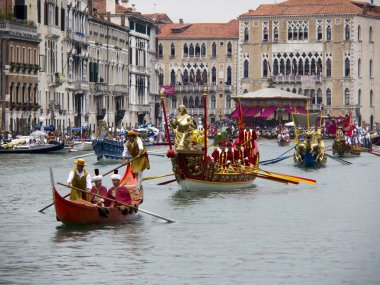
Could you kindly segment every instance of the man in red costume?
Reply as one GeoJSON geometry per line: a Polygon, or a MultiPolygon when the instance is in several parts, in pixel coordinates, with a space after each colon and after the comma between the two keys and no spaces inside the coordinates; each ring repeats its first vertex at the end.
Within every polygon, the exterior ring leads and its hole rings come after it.
{"type": "Polygon", "coordinates": [[[233,164],[238,161],[237,160],[235,156],[235,151],[232,147],[232,143],[228,141],[226,144],[227,150],[226,148],[227,157],[227,161],[229,161],[229,163],[233,164]]]}
{"type": "Polygon", "coordinates": [[[246,166],[249,166],[249,154],[247,150],[242,148],[241,143],[239,142],[236,143],[235,156],[236,162],[246,166]]]}
{"type": "Polygon", "coordinates": [[[255,164],[256,153],[255,144],[255,140],[257,139],[257,135],[255,131],[256,130],[249,129],[249,127],[247,126],[243,133],[243,140],[242,144],[247,152],[248,153],[249,161],[251,164],[255,164]]]}
{"type": "Polygon", "coordinates": [[[105,188],[102,184],[103,175],[99,175],[99,169],[95,169],[95,175],[96,176],[92,177],[92,183],[93,181],[95,185],[93,186],[91,190],[90,199],[91,203],[95,204],[100,207],[104,207],[104,202],[105,202],[103,198],[96,196],[93,194],[99,195],[105,197],[107,197],[107,191],[106,186],[105,188]]]}
{"type": "MultiPolygon", "coordinates": [[[[125,187],[120,185],[121,176],[119,175],[117,170],[115,170],[111,177],[113,185],[108,191],[107,197],[116,201],[124,204],[131,205],[132,203],[131,194],[130,196],[129,190],[125,187]]],[[[126,213],[125,211],[128,210],[129,207],[117,203],[112,201],[106,200],[106,207],[116,207],[122,211],[126,213]]],[[[132,208],[129,208],[130,212],[131,212],[132,208]]]]}

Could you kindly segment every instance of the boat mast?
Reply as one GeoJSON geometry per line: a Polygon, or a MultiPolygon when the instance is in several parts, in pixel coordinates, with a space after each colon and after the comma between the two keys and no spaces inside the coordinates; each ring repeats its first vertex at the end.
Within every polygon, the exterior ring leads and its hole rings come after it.
{"type": "Polygon", "coordinates": [[[204,161],[207,161],[207,96],[208,94],[207,89],[207,85],[205,85],[204,90],[203,98],[204,102],[204,127],[204,161]]]}
{"type": "Polygon", "coordinates": [[[164,99],[164,90],[163,87],[160,91],[160,97],[163,110],[165,123],[165,129],[168,140],[169,145],[169,149],[172,150],[172,146],[170,136],[168,125],[166,113],[166,111],[164,99]]]}

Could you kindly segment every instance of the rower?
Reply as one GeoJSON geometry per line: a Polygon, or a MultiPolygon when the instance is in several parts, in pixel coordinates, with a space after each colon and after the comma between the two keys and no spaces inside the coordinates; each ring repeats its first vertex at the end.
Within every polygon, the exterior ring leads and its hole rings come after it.
{"type": "Polygon", "coordinates": [[[74,200],[81,199],[85,200],[90,201],[90,195],[89,195],[91,187],[91,178],[89,172],[83,168],[87,165],[87,164],[84,159],[77,159],[79,160],[74,160],[75,165],[76,163],[76,168],[72,169],[69,174],[69,176],[67,180],[67,184],[69,187],[73,187],[70,194],[70,200],[74,200]],[[87,190],[88,193],[83,192],[75,189],[76,188],[78,188],[83,190],[87,190]]]}
{"type": "MultiPolygon", "coordinates": [[[[129,190],[125,187],[120,185],[121,176],[118,174],[118,170],[114,170],[114,174],[111,175],[111,178],[113,186],[108,190],[107,197],[116,201],[117,202],[115,202],[108,200],[105,203],[107,207],[116,207],[124,213],[122,214],[127,214],[127,206],[123,205],[118,205],[117,201],[118,202],[129,205],[133,204],[132,203],[132,199],[129,190]]],[[[128,212],[132,213],[131,211],[128,212]]]]}
{"type": "Polygon", "coordinates": [[[100,207],[104,207],[104,199],[100,197],[94,195],[94,194],[99,195],[105,197],[107,196],[107,191],[106,187],[103,186],[102,183],[103,176],[99,174],[99,169],[95,169],[95,175],[96,176],[92,177],[92,183],[93,181],[95,185],[92,187],[91,192],[90,199],[91,203],[95,204],[100,207]]]}

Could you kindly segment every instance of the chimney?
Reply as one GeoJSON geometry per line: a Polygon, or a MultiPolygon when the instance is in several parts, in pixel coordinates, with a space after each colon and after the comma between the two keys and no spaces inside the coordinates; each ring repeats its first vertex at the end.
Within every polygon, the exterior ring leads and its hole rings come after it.
{"type": "Polygon", "coordinates": [[[122,14],[121,17],[121,26],[125,27],[125,14],[122,14]]]}
{"type": "Polygon", "coordinates": [[[106,13],[106,18],[108,22],[110,22],[110,18],[111,14],[108,10],[106,13]]]}
{"type": "Polygon", "coordinates": [[[93,7],[92,3],[93,1],[92,0],[88,0],[88,7],[87,5],[89,14],[91,17],[93,14],[93,7]]]}
{"type": "Polygon", "coordinates": [[[184,22],[182,18],[180,18],[179,21],[180,24],[183,24],[184,22]]]}
{"type": "Polygon", "coordinates": [[[135,4],[132,4],[132,11],[135,12],[136,11],[135,4]]]}

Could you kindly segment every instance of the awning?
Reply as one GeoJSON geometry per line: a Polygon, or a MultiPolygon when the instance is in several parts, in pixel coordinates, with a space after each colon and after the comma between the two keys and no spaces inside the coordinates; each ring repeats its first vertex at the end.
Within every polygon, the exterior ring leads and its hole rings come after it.
{"type": "MultiPolygon", "coordinates": [[[[230,116],[232,118],[238,118],[239,111],[237,107],[232,113],[230,116]]],[[[242,107],[242,112],[244,117],[245,115],[245,114],[248,110],[248,108],[246,107],[242,107]]]]}
{"type": "Polygon", "coordinates": [[[256,107],[252,107],[248,109],[246,113],[244,113],[244,117],[254,117],[261,111],[261,107],[255,106],[256,107]]]}
{"type": "Polygon", "coordinates": [[[305,114],[307,113],[307,109],[306,111],[305,107],[297,107],[297,109],[298,113],[305,114]]]}
{"type": "Polygon", "coordinates": [[[273,114],[277,108],[276,106],[268,106],[270,107],[265,107],[264,111],[258,116],[256,117],[259,118],[266,118],[273,114]]]}
{"type": "Polygon", "coordinates": [[[296,112],[296,107],[286,106],[284,108],[286,112],[290,114],[296,112]]]}

